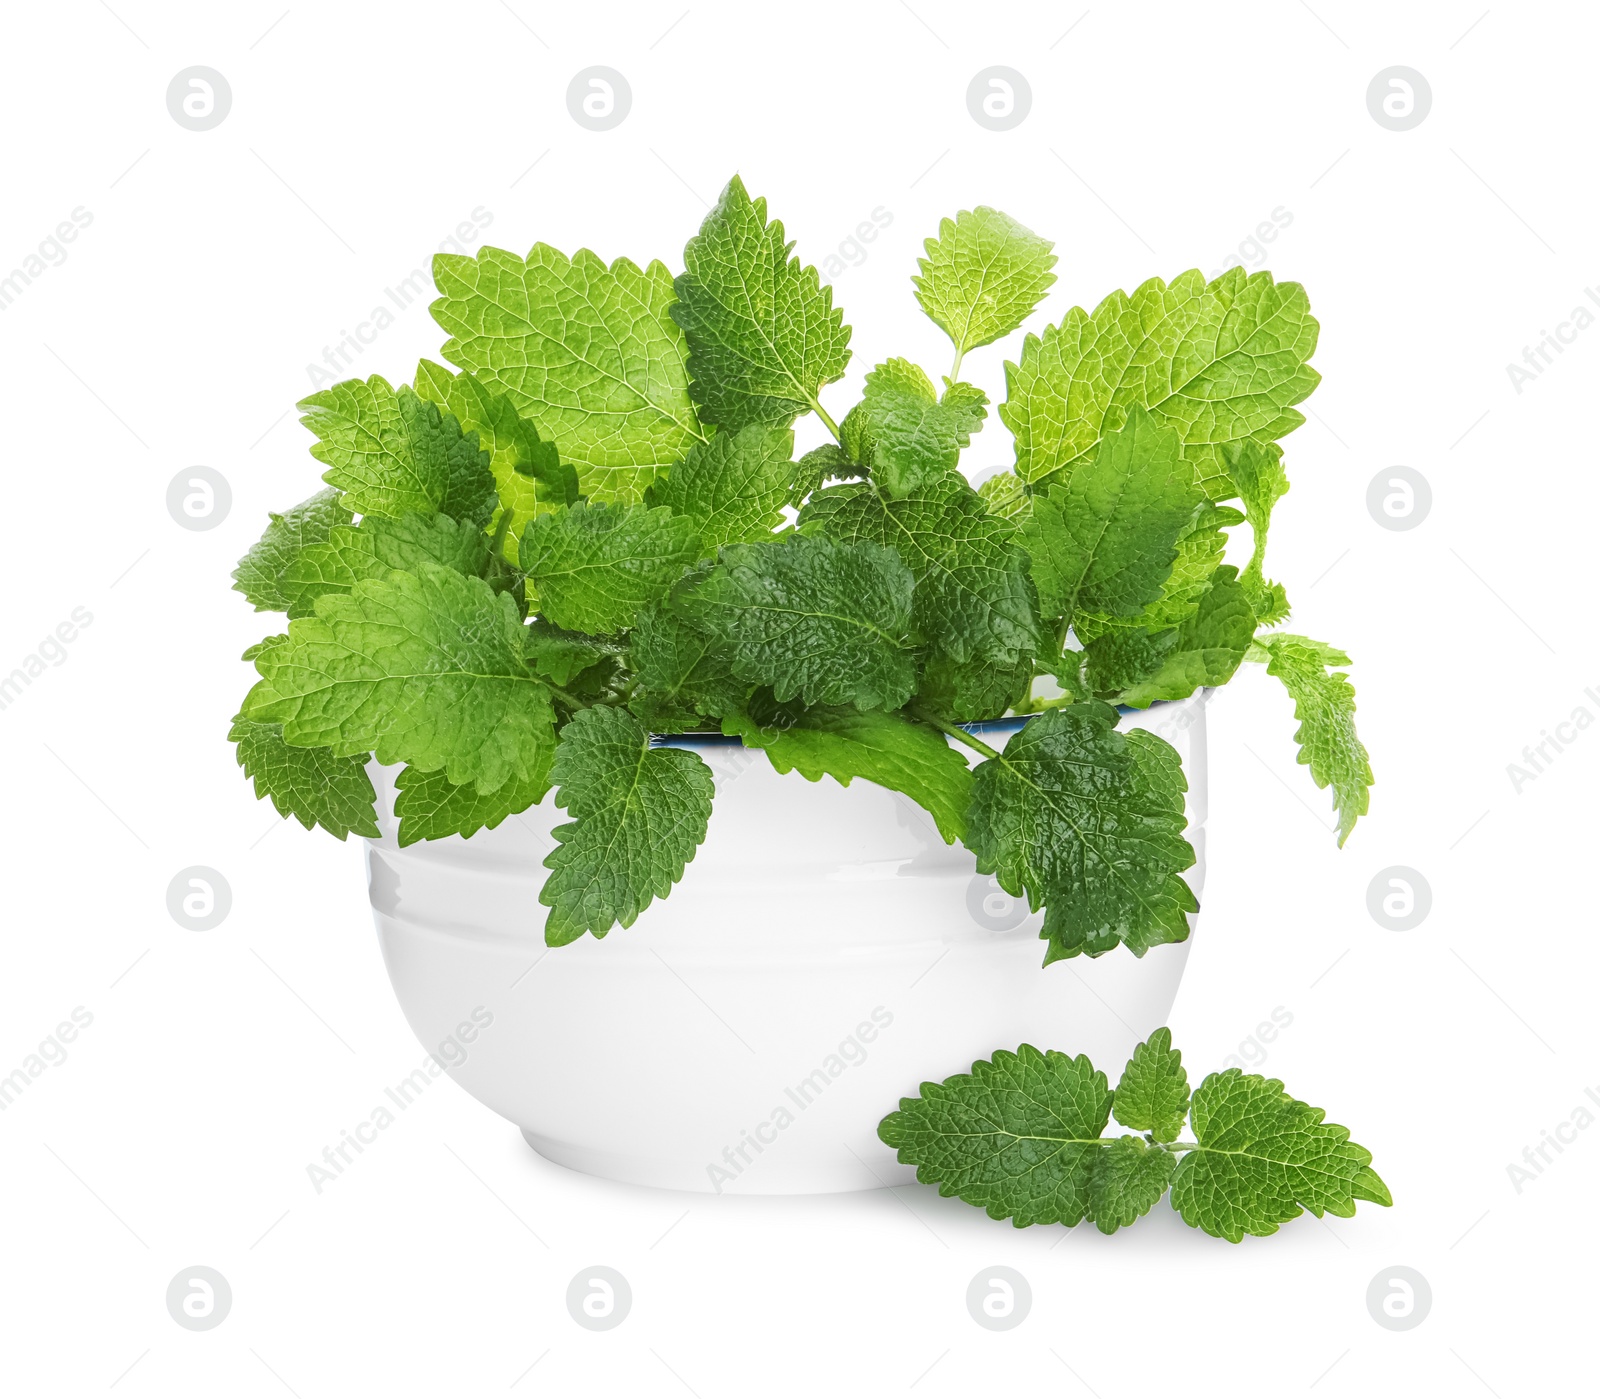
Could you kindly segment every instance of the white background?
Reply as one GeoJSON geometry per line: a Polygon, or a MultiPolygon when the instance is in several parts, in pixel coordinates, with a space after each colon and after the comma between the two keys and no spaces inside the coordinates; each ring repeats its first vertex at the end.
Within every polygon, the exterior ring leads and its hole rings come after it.
{"type": "MultiPolygon", "coordinates": [[[[11,1072],[78,1005],[94,1024],[0,1116],[6,1227],[0,1386],[21,1395],[617,1394],[952,1394],[1037,1384],[1055,1393],[1543,1394],[1587,1381],[1600,1131],[1585,1132],[1519,1194],[1506,1170],[1600,1085],[1594,1029],[1593,790],[1600,735],[1591,729],[1518,794],[1505,768],[1600,686],[1593,636],[1595,328],[1518,394],[1506,370],[1594,284],[1594,19],[1575,6],[1371,3],[1049,6],[895,3],[596,5],[187,5],[76,0],[9,11],[2,275],[81,205],[94,221],[0,318],[7,453],[0,672],[9,672],[80,605],[94,621],[0,718],[5,867],[0,1074],[11,1072]],[[316,489],[318,471],[290,406],[311,388],[306,368],[481,206],[490,242],[521,252],[537,240],[670,264],[735,169],[818,263],[881,205],[893,223],[834,284],[856,334],[850,376],[824,396],[838,417],[875,361],[902,352],[942,372],[948,346],[917,313],[906,278],[940,215],[989,202],[1058,241],[1059,281],[1034,327],[1150,275],[1216,269],[1279,206],[1291,214],[1265,265],[1306,285],[1322,329],[1309,422],[1286,442],[1293,491],[1277,509],[1270,570],[1296,602],[1295,629],[1349,648],[1378,786],[1345,850],[1294,752],[1286,697],[1257,670],[1213,703],[1208,902],[1173,1027],[1197,1072],[1236,1052],[1277,1006],[1294,1016],[1264,1064],[1368,1145],[1397,1202],[1232,1246],[1186,1229],[1165,1205],[1121,1235],[1011,1228],[923,1188],[799,1200],[717,1199],[610,1186],[541,1162],[505,1123],[444,1082],[319,1196],[304,1168],[422,1058],[385,982],[355,843],[304,832],[253,800],[222,735],[251,676],[236,655],[273,625],[229,589],[228,573],[266,518],[316,489]],[[574,1272],[603,1262],[628,1276],[634,1312],[609,1334],[579,1330],[563,1305],[574,1272]],[[969,1278],[1002,1263],[1030,1279],[1034,1312],[1012,1332],[980,1330],[963,1304],[969,1278]],[[180,1330],[163,1304],[169,1279],[197,1263],[228,1277],[234,1310],[213,1332],[180,1330]],[[1397,1263],[1425,1274],[1435,1300],[1423,1326],[1393,1334],[1367,1314],[1368,1281],[1397,1263]],[[167,883],[191,864],[224,872],[234,907],[214,932],[184,930],[166,912],[167,883]],[[232,512],[210,532],[183,531],[166,513],[167,482],[202,463],[232,483],[232,512]],[[567,82],[593,63],[625,74],[634,106],[616,130],[592,133],[568,116],[567,82]],[[1023,124],[995,134],[968,115],[966,85],[992,63],[1022,71],[1034,97],[1023,124]],[[164,103],[170,78],[197,63],[226,75],[234,105],[213,131],[183,130],[164,103]],[[1434,105],[1420,127],[1393,133],[1368,115],[1368,81],[1396,63],[1426,75],[1434,105]],[[1414,531],[1383,530],[1366,510],[1367,483],[1398,463],[1427,477],[1433,510],[1414,531]],[[1396,934],[1367,914],[1368,882],[1394,864],[1422,872],[1434,899],[1420,927],[1396,934]]],[[[443,340],[419,298],[355,363],[399,382],[443,340]]],[[[967,372],[998,398],[1016,337],[970,357],[967,372]]],[[[967,464],[1001,465],[1010,443],[993,417],[967,464]]]]}

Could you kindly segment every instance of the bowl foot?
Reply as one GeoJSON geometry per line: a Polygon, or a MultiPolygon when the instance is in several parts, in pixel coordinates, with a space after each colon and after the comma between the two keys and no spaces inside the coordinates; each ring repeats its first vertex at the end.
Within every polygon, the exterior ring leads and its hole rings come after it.
{"type": "Polygon", "coordinates": [[[680,1160],[600,1152],[544,1137],[523,1127],[520,1135],[537,1154],[557,1165],[592,1176],[646,1187],[719,1195],[815,1195],[857,1192],[914,1182],[914,1169],[893,1162],[870,1169],[858,1159],[841,1162],[818,1162],[781,1166],[776,1161],[758,1162],[736,1173],[719,1162],[696,1164],[680,1160]]]}

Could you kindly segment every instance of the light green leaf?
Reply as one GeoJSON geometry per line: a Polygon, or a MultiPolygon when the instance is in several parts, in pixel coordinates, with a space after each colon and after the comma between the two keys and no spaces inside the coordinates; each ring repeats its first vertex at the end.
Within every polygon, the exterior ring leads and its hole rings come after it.
{"type": "Polygon", "coordinates": [[[1267,582],[1262,574],[1273,506],[1290,488],[1281,460],[1283,450],[1275,443],[1264,444],[1248,439],[1228,448],[1225,455],[1230,477],[1243,503],[1253,537],[1253,553],[1239,580],[1260,620],[1268,624],[1283,620],[1288,614],[1287,599],[1281,584],[1267,582]]]}
{"type": "Polygon", "coordinates": [[[652,747],[646,731],[624,710],[601,706],[582,710],[564,728],[550,775],[558,787],[557,803],[576,818],[552,832],[560,843],[543,862],[551,870],[539,897],[549,909],[545,941],[553,947],[570,943],[589,931],[602,938],[615,925],[629,927],[653,899],[667,896],[704,839],[712,804],[713,775],[696,753],[671,747],[652,747]]]}
{"type": "Polygon", "coordinates": [[[244,773],[253,780],[257,799],[269,797],[281,816],[295,818],[308,830],[317,825],[342,840],[352,832],[365,837],[378,838],[374,789],[365,769],[370,753],[336,756],[329,748],[293,747],[284,741],[282,724],[251,721],[242,714],[235,717],[227,738],[236,745],[236,758],[244,773]]]}
{"type": "Polygon", "coordinates": [[[921,275],[913,278],[917,299],[926,314],[948,334],[959,354],[990,343],[1018,328],[1055,282],[1053,243],[1035,234],[1000,211],[982,206],[941,221],[938,238],[925,241],[926,258],[918,259],[921,275]]]}
{"type": "Polygon", "coordinates": [[[1266,634],[1257,640],[1269,653],[1268,674],[1280,679],[1295,702],[1295,716],[1301,723],[1294,737],[1299,747],[1299,763],[1307,765],[1319,790],[1332,787],[1334,804],[1339,816],[1338,843],[1342,846],[1359,818],[1369,811],[1369,790],[1374,780],[1367,753],[1355,730],[1355,692],[1345,673],[1331,668],[1350,664],[1349,657],[1331,646],[1292,634],[1266,634]]]}
{"type": "MultiPolygon", "coordinates": [[[[940,405],[945,408],[965,412],[972,416],[976,425],[986,419],[989,401],[987,393],[976,385],[962,381],[953,380],[948,376],[943,376],[944,391],[939,398],[940,405]]],[[[974,425],[971,430],[976,432],[979,428],[974,425]]]]}
{"type": "Polygon", "coordinates": [[[800,512],[800,532],[848,542],[867,542],[893,548],[914,575],[913,626],[920,641],[960,663],[979,657],[1007,667],[1039,646],[1038,621],[1024,553],[1011,526],[988,512],[977,495],[957,473],[948,473],[900,499],[885,500],[871,483],[849,484],[820,493],[800,512]]]}
{"type": "Polygon", "coordinates": [[[1030,496],[1019,477],[1013,471],[1002,471],[988,477],[978,488],[979,495],[990,513],[1020,525],[1032,512],[1034,498],[1030,496]]]}
{"type": "Polygon", "coordinates": [[[703,553],[712,557],[723,544],[757,541],[769,537],[784,520],[782,508],[788,502],[795,482],[796,466],[792,459],[794,434],[788,429],[752,425],[731,433],[719,433],[707,443],[698,444],[651,489],[650,504],[668,507],[674,514],[691,518],[699,530],[703,553]]]}
{"type": "Polygon", "coordinates": [[[1172,1048],[1170,1030],[1162,1026],[1136,1048],[1115,1090],[1113,1113],[1118,1122],[1132,1130],[1149,1132],[1156,1142],[1177,1141],[1188,1111],[1190,1092],[1180,1053],[1172,1048]]]}
{"type": "Polygon", "coordinates": [[[671,313],[688,340],[691,391],[702,420],[729,431],[753,424],[788,428],[799,414],[815,408],[820,387],[841,377],[849,360],[849,330],[814,267],[800,265],[779,221],[768,222],[765,198],[752,201],[736,175],[684,251],[685,270],[675,282],[678,301],[671,313]]]}
{"type": "Polygon", "coordinates": [[[469,373],[455,374],[425,359],[419,362],[414,384],[418,394],[456,416],[463,428],[478,432],[480,446],[490,452],[489,465],[499,502],[487,528],[492,535],[499,532],[503,514],[511,512],[503,534],[506,559],[515,561],[521,533],[529,518],[577,500],[579,490],[576,470],[561,460],[553,442],[543,440],[532,422],[520,414],[508,394],[491,392],[469,373]]]}
{"type": "MultiPolygon", "coordinates": [[[[286,633],[266,637],[247,648],[241,655],[240,659],[249,662],[253,662],[260,656],[265,654],[276,646],[286,644],[289,639],[286,633]]],[[[1264,664],[1266,657],[1264,650],[1259,658],[1264,664]]]]}
{"type": "Polygon", "coordinates": [[[457,785],[450,782],[441,769],[426,773],[408,765],[396,777],[395,813],[399,819],[398,842],[401,846],[452,835],[470,837],[481,829],[493,829],[510,817],[538,804],[549,789],[548,766],[555,753],[553,746],[545,751],[545,767],[528,780],[513,778],[485,796],[472,784],[457,785]]]}
{"type": "Polygon", "coordinates": [[[1324,1122],[1324,1111],[1289,1097],[1282,1082],[1234,1069],[1208,1076],[1195,1092],[1189,1116],[1198,1147],[1180,1159],[1171,1186],[1171,1203],[1189,1225],[1237,1243],[1246,1235],[1269,1235],[1307,1209],[1319,1218],[1325,1213],[1353,1216],[1358,1198],[1389,1204],[1387,1188],[1370,1168],[1371,1153],[1349,1140],[1348,1128],[1324,1122]]]}
{"type": "Polygon", "coordinates": [[[257,611],[286,611],[289,604],[281,589],[284,574],[304,549],[326,542],[335,526],[349,525],[353,514],[340,491],[330,486],[283,514],[271,513],[266,531],[241,560],[233,573],[235,590],[242,592],[257,611]]]}
{"type": "Polygon", "coordinates": [[[799,695],[806,705],[854,704],[858,709],[898,709],[911,694],[916,675],[909,647],[914,577],[894,551],[872,543],[846,543],[791,533],[771,542],[727,546],[719,564],[704,580],[675,598],[674,607],[730,650],[734,673],[753,684],[770,685],[779,703],[799,695]]]}
{"type": "Polygon", "coordinates": [[[798,771],[807,781],[818,782],[825,774],[847,787],[856,776],[909,797],[929,812],[947,844],[961,839],[973,782],[966,760],[937,730],[895,714],[849,709],[811,709],[802,714],[792,727],[764,729],[742,714],[723,720],[724,732],[740,736],[747,746],[761,748],[779,773],[798,771]]]}
{"type": "Polygon", "coordinates": [[[1090,1178],[1113,1100],[1104,1074],[1094,1069],[1089,1060],[1022,1045],[1015,1054],[1005,1051],[973,1064],[971,1074],[956,1074],[939,1083],[923,1082],[919,1096],[906,1098],[879,1124],[878,1137],[897,1152],[900,1163],[917,1166],[917,1180],[983,1209],[994,1219],[1010,1217],[1017,1228],[1037,1223],[1075,1225],[1085,1218],[1090,1206],[1090,1178]]]}
{"type": "Polygon", "coordinates": [[[1292,610],[1284,586],[1278,582],[1265,583],[1256,593],[1252,600],[1252,607],[1259,626],[1272,626],[1287,620],[1292,610]]]}
{"type": "Polygon", "coordinates": [[[1031,559],[1043,616],[1072,618],[1079,607],[1104,616],[1133,617],[1158,600],[1176,557],[1178,536],[1188,524],[1200,499],[1189,464],[1182,460],[1177,432],[1162,426],[1142,408],[1134,407],[1123,426],[1105,433],[1093,460],[1074,472],[1066,483],[1034,497],[1032,514],[1020,532],[1031,559]]]}
{"type": "Polygon", "coordinates": [[[348,593],[361,578],[384,577],[392,568],[413,571],[423,562],[433,562],[469,576],[482,576],[489,559],[489,539],[480,528],[442,516],[405,515],[394,519],[367,515],[359,525],[336,525],[325,543],[306,548],[285,570],[281,587],[291,620],[313,614],[316,600],[323,595],[348,593]]]}
{"type": "Polygon", "coordinates": [[[550,693],[526,667],[521,623],[510,595],[496,595],[486,582],[425,562],[415,573],[391,572],[386,578],[360,580],[348,595],[324,597],[315,616],[290,622],[288,640],[256,656],[262,679],[245,702],[244,716],[262,723],[282,723],[286,742],[299,747],[331,747],[337,757],[374,751],[380,764],[407,762],[426,772],[442,768],[453,784],[473,783],[485,795],[512,779],[533,783],[547,762],[554,735],[550,693]]]}
{"type": "Polygon", "coordinates": [[[348,380],[312,395],[297,404],[305,413],[300,422],[318,437],[311,454],[329,468],[322,479],[345,492],[345,504],[363,516],[443,513],[481,527],[494,509],[494,483],[475,433],[463,433],[457,418],[418,396],[408,385],[395,389],[376,374],[367,380],[348,380]]]}
{"type": "Polygon", "coordinates": [[[608,267],[591,251],[581,250],[571,258],[544,244],[535,244],[525,260],[501,249],[483,247],[475,258],[440,254],[434,260],[435,279],[443,295],[429,309],[450,338],[441,351],[448,361],[468,371],[488,392],[504,394],[577,471],[582,490],[590,499],[636,503],[657,472],[681,459],[692,443],[705,438],[689,398],[686,342],[669,312],[674,296],[670,272],[657,260],[643,270],[624,257],[608,267]]]}
{"type": "Polygon", "coordinates": [[[1173,630],[1155,634],[1125,629],[1108,632],[1087,646],[1087,681],[1096,694],[1116,697],[1117,702],[1144,709],[1154,702],[1183,699],[1204,686],[1220,686],[1230,680],[1252,645],[1257,621],[1232,566],[1220,565],[1194,613],[1173,630]]]}
{"type": "Polygon", "coordinates": [[[1049,944],[1045,963],[1084,953],[1095,957],[1122,943],[1140,957],[1154,945],[1185,940],[1190,930],[1186,917],[1198,907],[1180,872],[1194,864],[1195,854],[1183,836],[1185,783],[1177,753],[1149,731],[1116,732],[1116,710],[1095,701],[1049,710],[1031,719],[998,756],[978,765],[966,839],[981,873],[994,873],[1000,886],[1015,897],[1026,895],[1031,909],[1048,908],[1041,935],[1049,944]]]}
{"type": "Polygon", "coordinates": [[[1074,307],[1060,325],[1027,337],[1018,362],[1006,364],[1008,396],[999,413],[1016,438],[1017,474],[1029,484],[1051,475],[1063,480],[1089,459],[1105,431],[1120,426],[1136,404],[1178,430],[1199,484],[1214,500],[1233,494],[1223,449],[1247,437],[1267,442],[1284,436],[1305,420],[1292,406],[1307,397],[1321,377],[1306,363],[1315,348],[1318,328],[1299,283],[1275,283],[1270,273],[1232,268],[1210,284],[1193,269],[1168,283],[1154,277],[1130,295],[1116,291],[1090,313],[1074,307]]]}
{"type": "Polygon", "coordinates": [[[665,595],[666,591],[700,555],[700,543],[695,522],[672,514],[668,508],[583,503],[535,518],[524,531],[520,564],[537,590],[543,615],[562,628],[589,633],[607,633],[626,629],[645,605],[665,595]]]}

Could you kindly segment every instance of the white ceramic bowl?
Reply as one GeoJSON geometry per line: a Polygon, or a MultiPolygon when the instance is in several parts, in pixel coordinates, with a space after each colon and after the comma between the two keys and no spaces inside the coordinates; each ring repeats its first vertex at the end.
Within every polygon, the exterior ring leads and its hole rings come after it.
{"type": "MultiPolygon", "coordinates": [[[[716,799],[705,843],[668,899],[655,901],[630,928],[547,950],[539,895],[553,828],[569,818],[551,799],[492,830],[399,848],[394,838],[393,771],[374,766],[384,837],[367,843],[371,899],[384,958],[404,1014],[421,1041],[468,1092],[518,1126],[534,1149],[561,1165],[614,1180],[699,1192],[824,1193],[908,1182],[915,1177],[875,1135],[878,1121],[924,1081],[967,1070],[975,1059],[1023,1044],[1089,1055],[1115,1081],[1134,1045],[1169,1018],[1190,943],[1157,947],[1140,960],[1123,950],[1042,967],[1041,919],[978,873],[968,850],[943,844],[926,813],[907,799],[858,778],[850,787],[777,774],[765,757],[727,740],[679,737],[668,741],[698,751],[716,774],[716,799]]],[[[1126,713],[1120,725],[1154,730],[1178,748],[1188,781],[1187,834],[1199,858],[1186,877],[1198,896],[1204,875],[1205,695],[1126,713]]],[[[997,746],[1021,725],[1004,721],[973,728],[997,746]]]]}

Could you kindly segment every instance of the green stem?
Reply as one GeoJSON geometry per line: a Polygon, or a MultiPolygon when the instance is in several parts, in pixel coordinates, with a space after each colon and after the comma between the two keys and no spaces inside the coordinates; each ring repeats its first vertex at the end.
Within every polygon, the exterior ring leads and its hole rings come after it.
{"type": "Polygon", "coordinates": [[[949,378],[952,383],[957,381],[959,377],[959,373],[964,357],[964,351],[958,347],[955,354],[951,369],[949,374],[949,378]]]}
{"type": "Polygon", "coordinates": [[[1000,758],[1000,752],[957,726],[946,723],[935,716],[917,708],[910,711],[914,717],[971,748],[988,758],[1000,758]]]}
{"type": "Polygon", "coordinates": [[[499,518],[492,536],[491,546],[493,556],[497,558],[503,558],[503,552],[504,542],[508,534],[513,515],[513,511],[509,507],[502,505],[499,518]]]}
{"type": "Polygon", "coordinates": [[[810,401],[812,408],[830,432],[836,443],[842,444],[838,426],[832,418],[822,406],[817,398],[813,396],[810,401]]]}
{"type": "Polygon", "coordinates": [[[1173,1143],[1154,1143],[1163,1149],[1173,1153],[1192,1151],[1200,1149],[1200,1142],[1175,1142],[1173,1143]]]}

